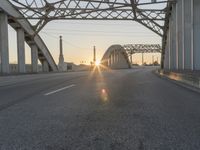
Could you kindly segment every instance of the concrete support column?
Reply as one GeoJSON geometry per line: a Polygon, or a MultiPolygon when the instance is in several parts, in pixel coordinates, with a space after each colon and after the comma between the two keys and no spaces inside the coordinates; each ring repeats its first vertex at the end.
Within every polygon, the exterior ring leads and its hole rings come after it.
{"type": "Polygon", "coordinates": [[[49,66],[47,61],[45,60],[42,61],[42,66],[43,72],[49,72],[49,66]]]}
{"type": "Polygon", "coordinates": [[[118,54],[116,49],[115,54],[115,63],[117,63],[117,54],[118,54]]]}
{"type": "Polygon", "coordinates": [[[193,33],[190,34],[192,34],[193,46],[193,67],[194,65],[193,69],[196,70],[200,70],[200,14],[199,16],[200,12],[200,1],[198,0],[191,0],[191,9],[193,9],[193,16],[192,21],[193,19],[193,33]]]}
{"type": "Polygon", "coordinates": [[[115,51],[115,63],[119,62],[118,61],[118,51],[115,51]]]}
{"type": "Polygon", "coordinates": [[[38,49],[36,45],[34,44],[32,45],[31,46],[31,60],[32,68],[32,72],[36,72],[34,73],[38,72],[38,49]]]}
{"type": "Polygon", "coordinates": [[[133,63],[132,54],[130,54],[130,60],[132,66],[133,63]]]}
{"type": "Polygon", "coordinates": [[[194,70],[193,69],[193,10],[192,6],[193,4],[193,0],[187,1],[189,0],[182,0],[183,2],[182,7],[183,14],[182,18],[183,24],[183,42],[184,58],[184,69],[194,70]]]}
{"type": "Polygon", "coordinates": [[[168,38],[168,69],[171,69],[171,55],[172,47],[171,40],[172,42],[171,38],[172,39],[171,35],[172,31],[171,32],[172,28],[171,30],[172,23],[171,22],[171,17],[169,20],[169,25],[168,38]]]}
{"type": "Polygon", "coordinates": [[[142,66],[144,63],[144,53],[142,53],[142,66]]]}
{"type": "Polygon", "coordinates": [[[113,54],[113,64],[115,64],[116,60],[116,55],[115,57],[116,54],[114,49],[113,54]]]}
{"type": "Polygon", "coordinates": [[[115,53],[115,63],[118,63],[118,50],[116,50],[115,53]]]}
{"type": "Polygon", "coordinates": [[[1,72],[5,74],[9,73],[9,54],[8,39],[8,19],[6,14],[2,12],[0,12],[0,53],[1,59],[0,57],[1,67],[1,72]]]}
{"type": "Polygon", "coordinates": [[[170,60],[169,62],[170,58],[170,53],[169,55],[170,51],[170,47],[169,44],[170,46],[169,40],[170,42],[170,27],[169,30],[167,32],[167,40],[166,38],[167,42],[166,40],[165,54],[164,65],[164,69],[170,69],[170,60]]]}
{"type": "Polygon", "coordinates": [[[25,67],[25,41],[24,30],[20,28],[18,28],[17,31],[17,42],[18,58],[18,69],[19,73],[24,73],[26,72],[25,67]]]}
{"type": "Polygon", "coordinates": [[[191,70],[194,70],[195,66],[194,68],[194,18],[195,20],[194,15],[194,0],[191,0],[191,33],[190,31],[191,37],[191,53],[190,51],[191,55],[191,70]]]}
{"type": "Polygon", "coordinates": [[[119,61],[119,51],[117,51],[117,64],[119,61]]]}
{"type": "Polygon", "coordinates": [[[113,53],[111,53],[111,65],[112,67],[114,62],[113,59],[114,61],[113,57],[113,53]]]}
{"type": "Polygon", "coordinates": [[[177,2],[176,9],[176,48],[177,64],[177,68],[180,69],[184,69],[183,54],[183,43],[182,45],[183,41],[183,35],[182,28],[183,30],[182,11],[182,7],[183,3],[182,0],[178,0],[177,2]]]}
{"type": "Polygon", "coordinates": [[[170,69],[175,70],[173,69],[178,69],[177,66],[178,66],[177,63],[177,59],[178,59],[177,55],[176,38],[176,4],[173,4],[172,9],[172,13],[170,21],[170,66],[171,64],[170,69]]]}
{"type": "Polygon", "coordinates": [[[182,14],[181,18],[182,24],[182,68],[184,71],[185,67],[185,42],[184,44],[185,40],[185,15],[184,17],[185,13],[185,0],[181,0],[182,2],[182,14]]]}
{"type": "Polygon", "coordinates": [[[118,62],[122,61],[121,60],[121,52],[119,50],[118,55],[118,62]]]}
{"type": "Polygon", "coordinates": [[[110,65],[110,57],[108,57],[108,68],[110,65]]]}

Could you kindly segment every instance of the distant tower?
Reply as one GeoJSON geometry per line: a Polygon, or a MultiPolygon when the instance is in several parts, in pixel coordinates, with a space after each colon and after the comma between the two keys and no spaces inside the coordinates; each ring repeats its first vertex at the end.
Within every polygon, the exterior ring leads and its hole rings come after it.
{"type": "Polygon", "coordinates": [[[60,36],[60,51],[59,60],[58,67],[59,71],[64,71],[64,62],[63,49],[62,36],[60,36]]]}
{"type": "Polygon", "coordinates": [[[93,61],[95,65],[96,59],[96,47],[94,45],[93,54],[94,52],[93,61]]]}

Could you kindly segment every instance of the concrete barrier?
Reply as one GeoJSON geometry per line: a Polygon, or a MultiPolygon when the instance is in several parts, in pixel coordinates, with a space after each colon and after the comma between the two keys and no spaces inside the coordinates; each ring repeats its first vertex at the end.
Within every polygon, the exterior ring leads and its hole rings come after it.
{"type": "Polygon", "coordinates": [[[172,80],[178,81],[178,82],[186,84],[200,89],[200,76],[195,76],[191,74],[178,73],[176,72],[161,70],[157,70],[157,75],[158,73],[161,77],[163,77],[161,76],[166,77],[172,80]]]}

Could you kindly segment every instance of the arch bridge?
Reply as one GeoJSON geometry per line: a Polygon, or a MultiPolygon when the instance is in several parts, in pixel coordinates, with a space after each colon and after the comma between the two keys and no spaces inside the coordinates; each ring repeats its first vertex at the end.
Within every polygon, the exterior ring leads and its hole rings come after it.
{"type": "Polygon", "coordinates": [[[126,20],[135,21],[143,25],[158,35],[162,38],[162,68],[176,70],[200,70],[200,63],[199,59],[200,53],[199,47],[200,29],[199,13],[200,13],[200,0],[0,0],[0,43],[1,65],[1,73],[9,73],[8,41],[8,36],[7,25],[9,24],[17,31],[18,63],[19,72],[25,72],[24,65],[25,64],[24,57],[24,42],[26,41],[32,50],[32,70],[37,73],[37,59],[39,59],[43,65],[44,70],[49,71],[47,70],[57,71],[57,67],[47,47],[38,34],[49,21],[64,19],[67,20],[126,20]]]}
{"type": "Polygon", "coordinates": [[[131,68],[132,64],[132,55],[136,53],[161,53],[162,49],[162,47],[158,44],[129,44],[125,45],[113,45],[108,48],[103,57],[101,61],[103,66],[113,69],[120,69],[131,68]]]}

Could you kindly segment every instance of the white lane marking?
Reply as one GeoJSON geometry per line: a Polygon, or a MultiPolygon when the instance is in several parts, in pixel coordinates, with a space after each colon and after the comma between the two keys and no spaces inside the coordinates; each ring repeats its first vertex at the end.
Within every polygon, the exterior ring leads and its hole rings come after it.
{"type": "Polygon", "coordinates": [[[62,91],[66,89],[72,88],[73,87],[77,85],[73,84],[68,86],[67,86],[56,90],[48,93],[44,94],[46,96],[56,93],[62,91]]]}

